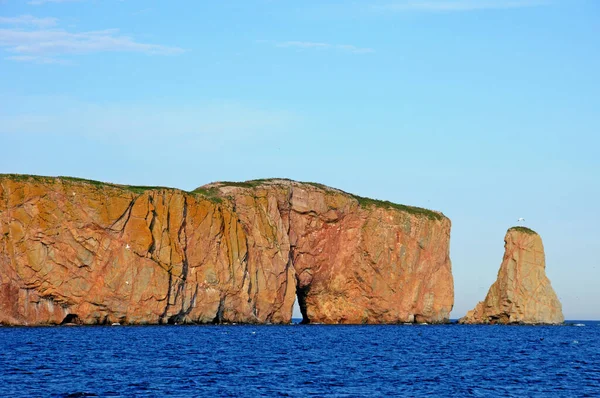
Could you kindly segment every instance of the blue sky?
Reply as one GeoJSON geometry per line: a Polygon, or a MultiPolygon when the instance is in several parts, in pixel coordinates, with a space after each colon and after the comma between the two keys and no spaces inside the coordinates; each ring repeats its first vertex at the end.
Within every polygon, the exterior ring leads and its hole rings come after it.
{"type": "Polygon", "coordinates": [[[485,297],[502,261],[504,233],[520,217],[541,234],[546,248],[547,272],[569,319],[600,319],[600,209],[600,2],[589,0],[463,0],[311,1],[259,0],[234,1],[0,0],[0,172],[75,176],[119,183],[172,186],[188,190],[212,181],[278,177],[320,182],[354,193],[443,211],[453,222],[451,249],[456,291],[454,317],[459,317],[485,297]]]}

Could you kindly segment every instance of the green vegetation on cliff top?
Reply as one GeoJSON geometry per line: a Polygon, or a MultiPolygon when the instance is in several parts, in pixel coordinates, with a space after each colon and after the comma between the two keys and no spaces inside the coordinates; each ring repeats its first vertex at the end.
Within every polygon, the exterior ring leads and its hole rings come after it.
{"type": "MultiPolygon", "coordinates": [[[[297,182],[299,183],[313,186],[326,191],[332,191],[347,195],[357,200],[360,206],[364,208],[372,207],[385,208],[390,208],[419,216],[424,216],[433,220],[440,220],[446,217],[442,213],[423,208],[398,204],[388,201],[374,199],[360,196],[345,192],[341,190],[329,187],[320,183],[308,182],[297,182]]],[[[273,178],[271,179],[260,179],[241,182],[227,182],[229,181],[215,183],[215,186],[229,186],[249,189],[259,187],[265,183],[269,183],[281,181],[289,182],[293,182],[295,181],[283,178],[273,178]]],[[[203,188],[201,187],[194,191],[195,192],[203,188]]]]}
{"type": "Polygon", "coordinates": [[[203,196],[205,198],[215,203],[221,203],[222,201],[218,187],[210,187],[206,188],[202,187],[200,187],[190,192],[193,194],[199,194],[203,196]]]}
{"type": "Polygon", "coordinates": [[[123,189],[140,194],[149,190],[177,190],[174,188],[151,186],[136,186],[116,184],[74,177],[63,176],[53,177],[32,175],[14,174],[0,174],[0,179],[8,178],[17,181],[32,181],[46,183],[52,183],[59,180],[76,183],[81,183],[91,185],[98,188],[110,187],[119,189],[123,189]]]}
{"type": "Polygon", "coordinates": [[[441,213],[427,209],[418,207],[403,205],[387,201],[374,199],[351,194],[350,195],[357,200],[362,207],[366,207],[373,206],[378,207],[391,208],[408,213],[419,216],[424,216],[430,219],[435,220],[441,220],[446,217],[441,213]]]}
{"type": "MultiPolygon", "coordinates": [[[[433,220],[440,220],[446,217],[442,213],[423,208],[398,204],[392,202],[364,197],[348,193],[319,183],[309,182],[299,182],[297,183],[310,185],[326,191],[335,192],[347,195],[355,199],[361,207],[366,208],[371,207],[386,208],[390,208],[419,216],[424,216],[433,220]]],[[[0,179],[8,178],[17,181],[31,181],[47,183],[52,183],[58,180],[87,184],[100,188],[104,187],[121,188],[139,194],[149,190],[172,190],[183,191],[175,188],[155,186],[136,186],[116,184],[74,177],[60,176],[56,177],[16,174],[0,174],[0,179]]],[[[242,182],[232,182],[228,181],[215,183],[212,185],[200,187],[187,193],[198,194],[211,201],[217,203],[223,202],[219,189],[220,186],[230,186],[250,189],[259,187],[264,184],[278,181],[295,182],[293,180],[281,178],[273,178],[271,179],[259,179],[242,182]]],[[[513,227],[516,228],[523,228],[534,233],[536,233],[524,227],[513,227]]]]}
{"type": "Polygon", "coordinates": [[[516,226],[509,228],[508,232],[509,231],[515,231],[533,235],[537,235],[537,232],[529,228],[521,226],[516,226]]]}

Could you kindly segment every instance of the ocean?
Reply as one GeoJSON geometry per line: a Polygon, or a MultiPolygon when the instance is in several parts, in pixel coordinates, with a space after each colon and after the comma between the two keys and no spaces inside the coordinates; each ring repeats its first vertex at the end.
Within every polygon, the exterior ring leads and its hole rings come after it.
{"type": "Polygon", "coordinates": [[[219,396],[242,397],[271,396],[322,396],[345,397],[372,396],[418,396],[529,397],[543,396],[570,397],[600,396],[600,321],[569,321],[586,326],[478,326],[456,325],[329,326],[325,325],[255,326],[244,325],[186,326],[44,327],[0,327],[0,397],[163,396],[219,396]]]}

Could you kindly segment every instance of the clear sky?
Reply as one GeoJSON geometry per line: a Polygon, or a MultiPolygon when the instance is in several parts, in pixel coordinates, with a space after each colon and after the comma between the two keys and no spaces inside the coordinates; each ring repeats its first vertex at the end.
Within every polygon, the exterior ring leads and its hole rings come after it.
{"type": "Polygon", "coordinates": [[[161,185],[189,189],[214,181],[280,177],[319,182],[358,194],[443,211],[452,221],[451,254],[455,284],[455,318],[463,315],[485,297],[502,261],[504,233],[521,217],[542,236],[546,250],[547,272],[561,300],[566,319],[600,319],[600,2],[595,0],[470,0],[295,1],[277,0],[201,1],[115,0],[0,0],[0,172],[71,176],[138,185],[161,185]]]}

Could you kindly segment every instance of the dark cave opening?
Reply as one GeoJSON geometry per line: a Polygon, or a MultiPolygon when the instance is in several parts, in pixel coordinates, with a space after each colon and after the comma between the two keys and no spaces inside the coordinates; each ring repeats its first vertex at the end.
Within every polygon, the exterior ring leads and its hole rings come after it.
{"type": "Polygon", "coordinates": [[[67,314],[63,320],[60,324],[60,325],[71,324],[81,324],[81,322],[79,316],[76,314],[67,314]]]}
{"type": "Polygon", "coordinates": [[[300,311],[302,315],[302,319],[301,324],[309,324],[310,320],[307,314],[306,303],[306,299],[310,286],[300,287],[299,281],[297,281],[296,290],[297,301],[300,311]]]}

